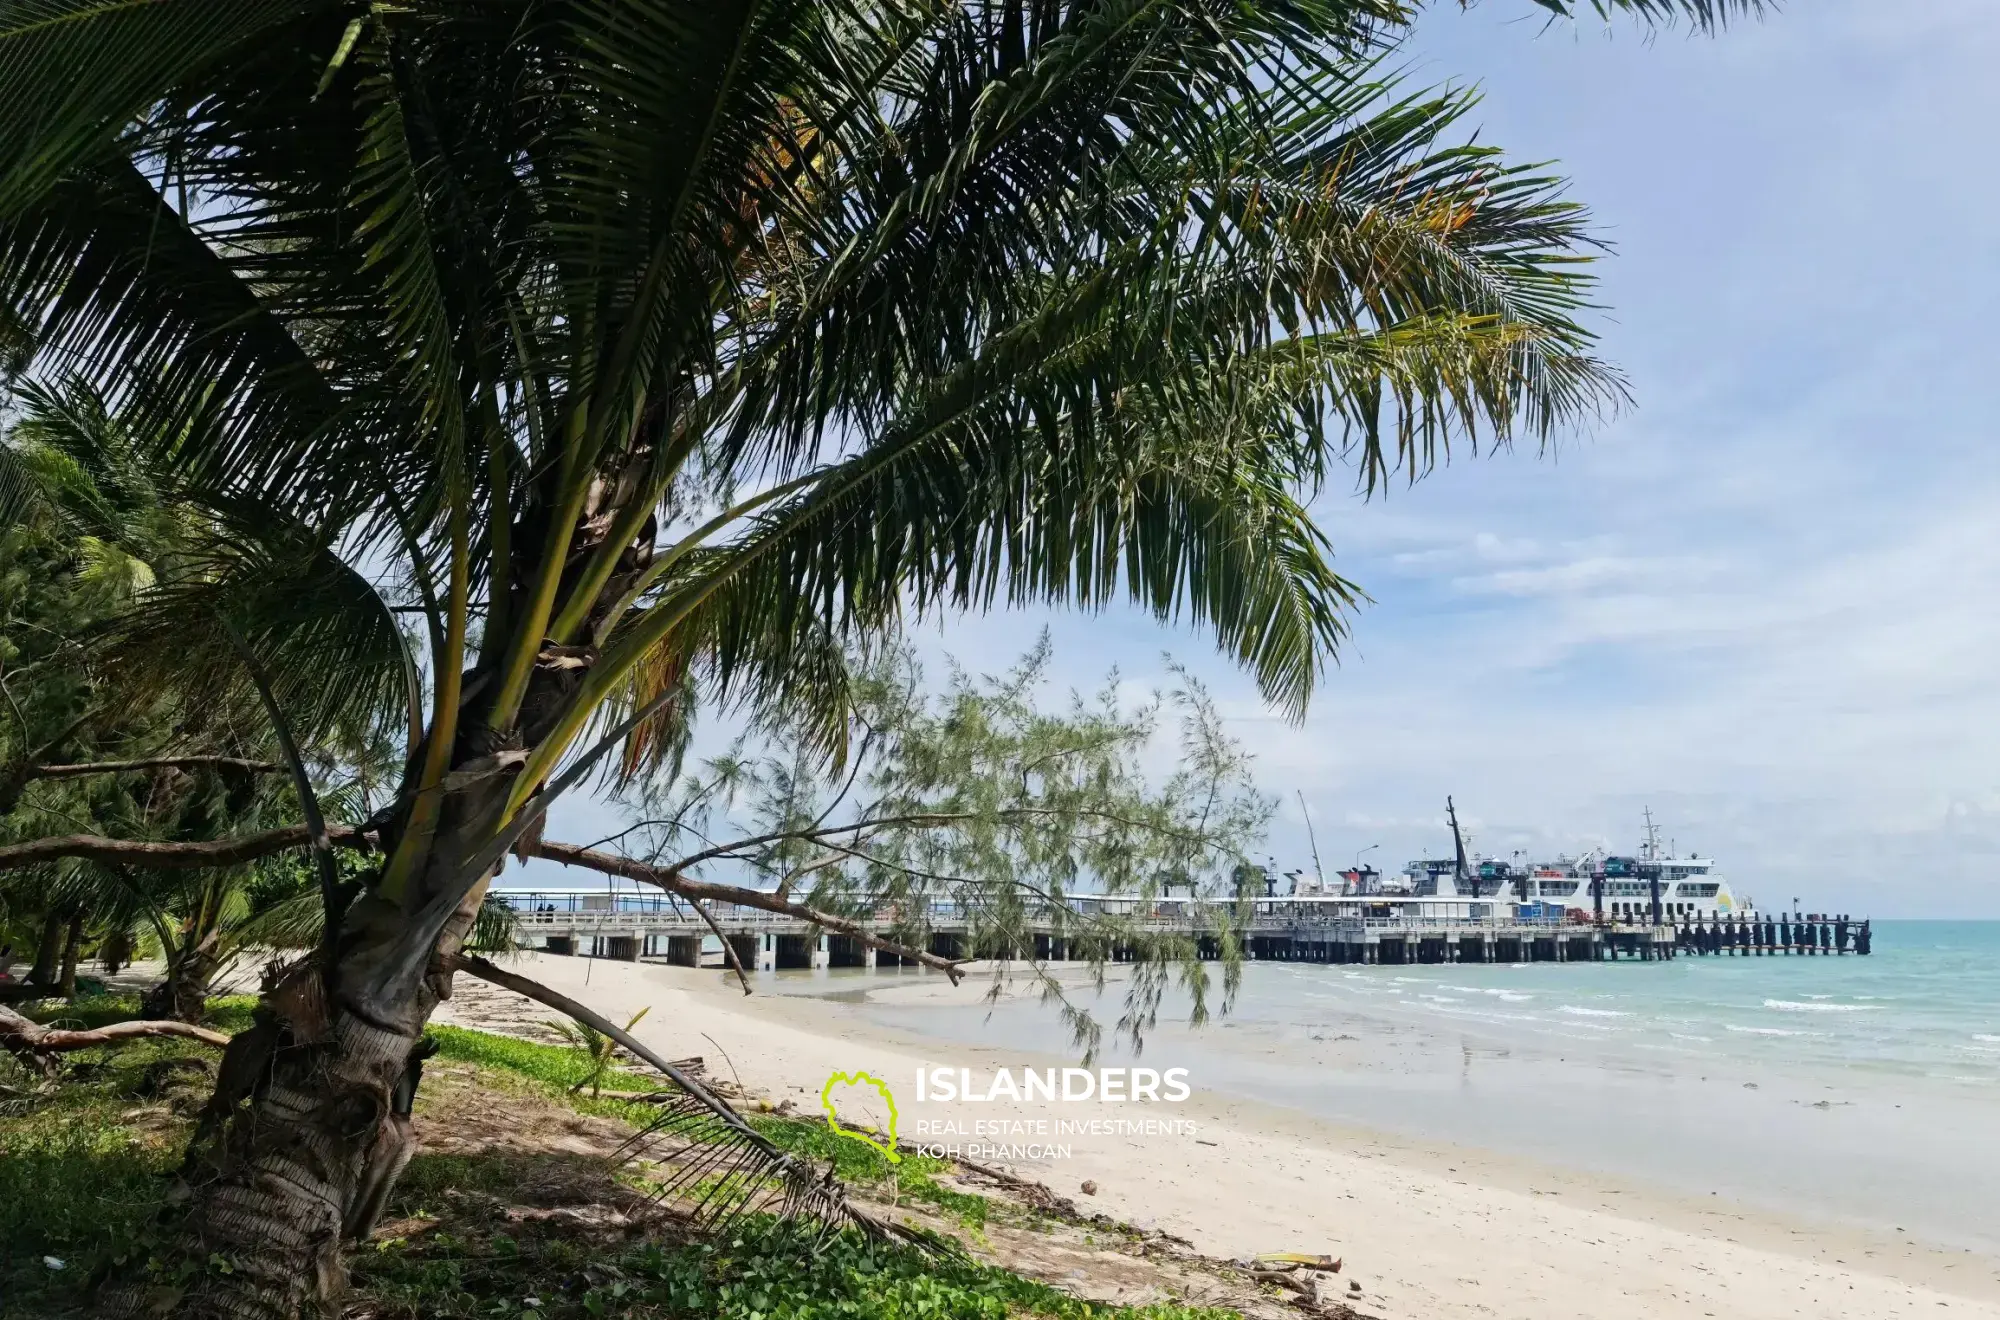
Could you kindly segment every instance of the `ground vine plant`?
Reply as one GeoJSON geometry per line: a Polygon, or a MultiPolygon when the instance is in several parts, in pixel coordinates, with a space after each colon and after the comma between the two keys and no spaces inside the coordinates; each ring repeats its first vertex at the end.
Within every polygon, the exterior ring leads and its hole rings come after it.
{"type": "MultiPolygon", "coordinates": [[[[1429,469],[1453,441],[1543,438],[1623,397],[1577,317],[1590,299],[1584,217],[1553,176],[1471,143],[1470,94],[1399,87],[1384,63],[1414,9],[1395,0],[502,0],[479,6],[339,0],[0,1],[0,354],[45,389],[81,381],[122,418],[157,489],[216,530],[219,552],[150,584],[89,662],[122,693],[261,711],[300,819],[252,833],[186,841],[63,833],[0,844],[0,866],[211,867],[309,847],[324,918],[315,947],[266,988],[255,1024],[233,1040],[177,1200],[187,1270],[118,1304],[191,1316],[292,1316],[336,1299],[343,1238],[366,1235],[406,1159],[423,1032],[503,860],[542,852],[548,804],[579,783],[651,773],[675,757],[695,708],[785,727],[826,766],[863,763],[850,655],[909,618],[1004,604],[1131,605],[1208,631],[1284,711],[1301,711],[1357,600],[1305,506],[1330,481],[1370,490],[1429,469]],[[370,724],[395,732],[402,774],[364,819],[323,809],[312,773],[343,734],[370,724]]],[[[1579,8],[1712,25],[1751,0],[1593,0],[1579,8]]],[[[36,475],[0,448],[0,512],[32,502],[36,475]]]]}

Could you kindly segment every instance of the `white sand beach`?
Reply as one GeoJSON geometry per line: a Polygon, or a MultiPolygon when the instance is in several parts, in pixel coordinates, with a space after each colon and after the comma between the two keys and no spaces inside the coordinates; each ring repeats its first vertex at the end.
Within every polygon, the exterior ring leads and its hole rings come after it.
{"type": "MultiPolygon", "coordinates": [[[[1232,1257],[1272,1251],[1323,1252],[1343,1258],[1357,1308],[1395,1320],[1614,1320],[1693,1317],[1853,1319],[1951,1315],[2000,1319],[2000,1261],[1895,1235],[1789,1221],[1768,1211],[1544,1167],[1508,1156],[1341,1127],[1307,1115],[1200,1088],[1180,1105],[941,1104],[913,1099],[920,1065],[994,1069],[1072,1065],[1075,1060],[952,1045],[870,1023],[854,1003],[769,994],[747,996],[716,972],[529,953],[518,964],[527,974],[620,1020],[649,1007],[635,1033],[670,1057],[701,1055],[712,1075],[738,1078],[747,1090],[814,1111],[831,1072],[865,1070],[893,1083],[905,1140],[929,1141],[925,1124],[955,1123],[969,1134],[934,1139],[965,1143],[976,1119],[1030,1125],[1061,1119],[1154,1117],[1190,1121],[1198,1130],[1146,1136],[1093,1135],[1013,1138],[1069,1144],[1068,1158],[991,1160],[1126,1222],[1178,1234],[1209,1255],[1232,1257]]],[[[438,1021],[528,1028],[550,1015],[539,1006],[461,976],[459,998],[441,1008],[438,1021]]],[[[927,977],[890,984],[892,995],[976,1001],[981,988],[927,977]]]]}

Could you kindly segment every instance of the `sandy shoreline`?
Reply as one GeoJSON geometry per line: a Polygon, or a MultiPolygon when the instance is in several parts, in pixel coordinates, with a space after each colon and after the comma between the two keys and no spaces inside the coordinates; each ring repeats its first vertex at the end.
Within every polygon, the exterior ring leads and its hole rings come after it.
{"type": "MultiPolygon", "coordinates": [[[[976,1118],[1014,1125],[1015,1140],[1068,1144],[1068,1159],[994,1159],[1073,1197],[1086,1179],[1099,1188],[1091,1205],[1126,1221],[1178,1234],[1213,1256],[1287,1250],[1339,1254],[1365,1291],[1351,1300],[1383,1317],[1621,1320],[1625,1317],[1899,1317],[1950,1312],[2000,1320],[2000,1261],[1882,1235],[1802,1224],[1716,1198],[1700,1201],[1637,1185],[1557,1170],[1507,1156],[1341,1127],[1294,1111],[1199,1089],[1179,1105],[924,1104],[913,1100],[919,1064],[991,1070],[1067,1064],[1072,1060],[948,1044],[873,1024],[854,1003],[767,994],[746,997],[714,972],[526,954],[521,969],[621,1020],[650,1004],[637,1034],[673,1057],[702,1055],[717,1075],[737,1074],[747,1088],[814,1109],[829,1073],[865,1069],[895,1085],[905,1139],[966,1143],[976,1118]],[[1055,1118],[1137,1118],[1190,1119],[1199,1131],[1144,1136],[1031,1134],[1055,1118]],[[966,1135],[935,1135],[939,1123],[955,1123],[966,1135]]],[[[497,1014],[533,1024],[548,1012],[479,985],[440,1011],[439,1021],[488,1022],[497,1014]]],[[[926,979],[885,989],[897,999],[975,998],[979,990],[926,979]]]]}

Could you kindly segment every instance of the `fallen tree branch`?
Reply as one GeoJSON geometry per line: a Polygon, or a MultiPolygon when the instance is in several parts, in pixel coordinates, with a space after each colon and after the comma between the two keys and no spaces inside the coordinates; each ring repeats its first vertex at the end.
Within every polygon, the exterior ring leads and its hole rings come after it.
{"type": "Polygon", "coordinates": [[[279,773],[287,768],[280,764],[219,755],[190,755],[184,756],[69,764],[39,764],[24,767],[23,774],[27,780],[68,778],[166,768],[199,768],[234,769],[250,773],[279,773]]]}
{"type": "Polygon", "coordinates": [[[227,1045],[232,1037],[223,1033],[173,1020],[139,1020],[116,1023],[95,1029],[77,1030],[45,1027],[5,1007],[0,1007],[0,1045],[24,1062],[36,1064],[46,1071],[53,1066],[53,1055],[98,1046],[123,1044],[133,1040],[180,1036],[218,1047],[227,1045]]]}
{"type": "MultiPolygon", "coordinates": [[[[291,849],[312,846],[311,831],[303,823],[239,837],[197,842],[166,842],[116,839],[88,834],[53,836],[0,847],[0,871],[71,857],[168,869],[186,869],[239,864],[291,849]]],[[[340,824],[326,827],[330,844],[363,851],[372,850],[376,837],[359,827],[340,824]]]]}
{"type": "Polygon", "coordinates": [[[534,855],[568,865],[576,865],[661,888],[698,904],[701,900],[720,901],[797,918],[826,930],[856,938],[868,946],[941,970],[956,984],[963,977],[959,962],[881,938],[861,923],[778,897],[775,893],[702,881],[633,859],[557,841],[542,840],[533,847],[534,855]]]}

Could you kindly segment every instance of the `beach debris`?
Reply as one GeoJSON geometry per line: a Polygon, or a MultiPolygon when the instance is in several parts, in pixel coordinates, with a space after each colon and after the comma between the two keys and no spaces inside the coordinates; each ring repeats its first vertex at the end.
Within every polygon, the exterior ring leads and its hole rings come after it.
{"type": "Polygon", "coordinates": [[[502,1210],[502,1216],[508,1223],[557,1223],[587,1229],[630,1229],[635,1227],[634,1219],[621,1211],[601,1205],[546,1207],[510,1206],[502,1210]]]}
{"type": "Polygon", "coordinates": [[[1080,1189],[1083,1194],[1093,1196],[1097,1194],[1098,1190],[1097,1184],[1091,1180],[1086,1180],[1081,1183],[1080,1189]]]}
{"type": "Polygon", "coordinates": [[[1358,1280],[1350,1280],[1349,1285],[1349,1289],[1351,1293],[1360,1293],[1364,1290],[1358,1280]]]}
{"type": "Polygon", "coordinates": [[[1339,1273],[1345,1260],[1324,1254],[1289,1252],[1272,1252],[1230,1262],[1256,1282],[1292,1293],[1292,1305],[1310,1314],[1347,1317],[1355,1314],[1341,1303],[1331,1311],[1321,1291],[1326,1275],[1339,1273]]]}
{"type": "Polygon", "coordinates": [[[1303,1268],[1337,1273],[1341,1270],[1344,1258],[1336,1258],[1328,1255],[1290,1252],[1260,1253],[1252,1259],[1256,1267],[1290,1269],[1303,1268]]]}
{"type": "Polygon", "coordinates": [[[1310,1274],[1298,1274],[1290,1270],[1255,1268],[1248,1271],[1251,1277],[1259,1282],[1276,1286],[1296,1294],[1308,1300],[1317,1301],[1318,1295],[1317,1286],[1310,1274]]]}

